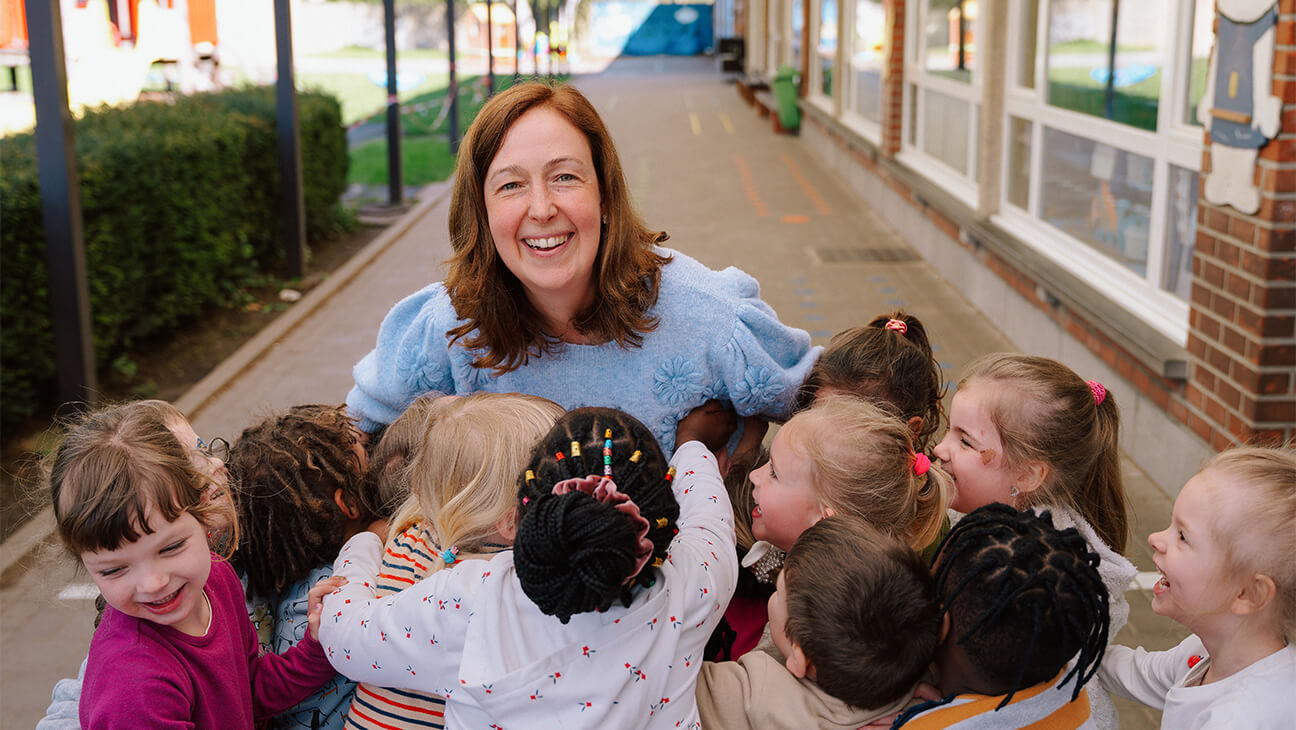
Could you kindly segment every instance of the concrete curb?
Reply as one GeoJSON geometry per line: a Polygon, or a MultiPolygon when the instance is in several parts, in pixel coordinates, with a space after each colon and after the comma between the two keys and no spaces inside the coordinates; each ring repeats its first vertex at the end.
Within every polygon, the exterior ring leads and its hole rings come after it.
{"type": "MultiPolygon", "coordinates": [[[[219,394],[238,378],[267,351],[276,345],[294,329],[314,315],[320,306],[353,280],[417,222],[448,197],[453,179],[424,187],[415,206],[289,309],[247,342],[176,400],[174,405],[192,420],[219,394]]],[[[13,577],[9,574],[47,539],[53,536],[56,526],[51,507],[47,506],[0,545],[0,585],[5,584],[13,577]]]]}

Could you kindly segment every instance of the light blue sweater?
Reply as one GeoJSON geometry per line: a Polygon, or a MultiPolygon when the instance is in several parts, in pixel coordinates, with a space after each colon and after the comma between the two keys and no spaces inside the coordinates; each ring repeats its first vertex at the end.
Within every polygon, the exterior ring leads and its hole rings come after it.
{"type": "Polygon", "coordinates": [[[644,334],[641,348],[622,348],[614,342],[597,345],[564,345],[558,353],[531,359],[527,365],[497,377],[470,364],[476,355],[459,344],[448,349],[446,332],[461,323],[441,282],[433,284],[397,303],[382,321],[376,347],[354,367],[355,386],[346,400],[350,412],[367,432],[394,421],[416,397],[431,390],[462,395],[478,391],[527,393],[548,398],[568,409],[586,406],[614,407],[635,416],[656,435],[665,454],[673,453],[676,423],[693,408],[711,399],[731,401],[739,415],[763,415],[781,420],[790,414],[796,392],[822,348],[811,346],[807,332],[781,324],[774,310],[760,299],[757,280],[733,267],[717,272],[674,250],[658,249],[674,259],[664,267],[658,301],[649,312],[658,319],[658,328],[644,334]]]}

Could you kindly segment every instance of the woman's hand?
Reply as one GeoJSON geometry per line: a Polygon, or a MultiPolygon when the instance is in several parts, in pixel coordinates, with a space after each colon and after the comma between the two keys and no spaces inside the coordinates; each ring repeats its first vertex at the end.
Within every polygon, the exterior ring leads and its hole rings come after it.
{"type": "Polygon", "coordinates": [[[725,446],[737,427],[737,415],[724,401],[710,400],[692,410],[678,422],[676,432],[676,446],[692,440],[698,440],[718,457],[725,452],[725,446]]]}
{"type": "Polygon", "coordinates": [[[343,586],[349,581],[345,578],[340,576],[332,576],[327,578],[323,578],[312,587],[308,594],[308,636],[318,641],[319,637],[319,625],[323,610],[322,603],[324,597],[343,586]]]}

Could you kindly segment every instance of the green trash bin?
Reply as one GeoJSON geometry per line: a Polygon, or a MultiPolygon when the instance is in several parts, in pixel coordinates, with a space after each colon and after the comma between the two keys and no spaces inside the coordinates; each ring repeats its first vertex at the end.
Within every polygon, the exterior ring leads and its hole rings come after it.
{"type": "Polygon", "coordinates": [[[773,89],[777,107],[778,119],[781,126],[784,130],[792,131],[799,128],[799,109],[797,104],[799,83],[799,73],[796,68],[789,66],[784,66],[779,68],[774,80],[773,89]]]}

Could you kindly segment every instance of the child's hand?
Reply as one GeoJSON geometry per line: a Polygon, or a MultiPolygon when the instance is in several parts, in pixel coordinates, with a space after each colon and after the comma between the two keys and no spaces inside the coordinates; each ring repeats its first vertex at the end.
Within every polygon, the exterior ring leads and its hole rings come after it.
{"type": "Polygon", "coordinates": [[[312,587],[308,594],[308,636],[318,641],[319,626],[323,610],[322,601],[325,596],[347,584],[348,580],[340,576],[332,576],[327,578],[323,578],[312,587]]]}
{"type": "Polygon", "coordinates": [[[737,415],[721,401],[711,400],[695,408],[680,420],[676,430],[676,445],[693,440],[701,441],[714,455],[724,452],[726,443],[737,429],[737,415]]]}

